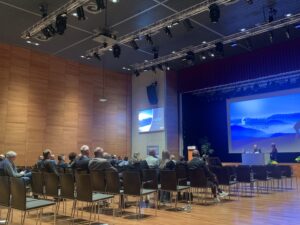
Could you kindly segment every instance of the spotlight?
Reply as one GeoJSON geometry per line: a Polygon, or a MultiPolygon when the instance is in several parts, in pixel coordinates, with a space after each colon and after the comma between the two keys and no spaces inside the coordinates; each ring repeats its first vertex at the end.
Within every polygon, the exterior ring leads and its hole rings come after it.
{"type": "Polygon", "coordinates": [[[89,56],[88,54],[85,58],[88,60],[92,59],[91,58],[90,54],[89,56]]]}
{"type": "Polygon", "coordinates": [[[203,53],[201,53],[201,59],[204,60],[207,58],[205,54],[203,53]]]}
{"type": "Polygon", "coordinates": [[[158,64],[157,67],[159,69],[162,71],[164,71],[162,64],[158,64]]]}
{"type": "Polygon", "coordinates": [[[138,70],[134,70],[134,74],[136,75],[137,78],[140,74],[140,72],[138,70]]]}
{"type": "Polygon", "coordinates": [[[253,46],[252,41],[250,37],[249,37],[245,40],[246,42],[246,47],[250,50],[254,49],[253,48],[253,46]]]}
{"type": "Polygon", "coordinates": [[[167,35],[171,38],[174,36],[172,34],[170,28],[166,27],[165,26],[164,30],[167,35]]]}
{"type": "Polygon", "coordinates": [[[133,40],[129,43],[133,49],[138,50],[139,48],[139,47],[136,42],[137,41],[133,40]]]}
{"type": "Polygon", "coordinates": [[[44,28],[41,30],[46,39],[47,39],[53,36],[50,34],[50,31],[47,26],[46,28],[44,28]]]}
{"type": "Polygon", "coordinates": [[[247,2],[250,6],[251,5],[253,4],[253,0],[246,0],[246,4],[247,2]]]}
{"type": "Polygon", "coordinates": [[[209,51],[209,53],[208,53],[210,57],[213,57],[211,58],[215,57],[215,55],[213,51],[209,51]]]}
{"type": "Polygon", "coordinates": [[[46,17],[48,14],[48,8],[47,4],[41,4],[39,8],[41,13],[42,13],[42,18],[46,17]]]}
{"type": "Polygon", "coordinates": [[[179,21],[174,21],[173,23],[172,21],[172,26],[175,26],[179,24],[179,21]]]}
{"type": "Polygon", "coordinates": [[[157,47],[153,47],[152,50],[153,54],[153,58],[156,59],[159,57],[159,48],[157,47]]]}
{"type": "Polygon", "coordinates": [[[290,31],[288,26],[285,30],[285,34],[287,39],[290,39],[290,31]]]}
{"type": "Polygon", "coordinates": [[[215,44],[215,48],[216,52],[220,54],[222,56],[224,56],[224,46],[222,42],[219,42],[215,44]]]}
{"type": "Polygon", "coordinates": [[[213,4],[209,6],[209,16],[212,23],[217,23],[219,21],[220,15],[220,9],[218,5],[217,4],[213,4]]]}
{"type": "Polygon", "coordinates": [[[237,42],[233,42],[229,45],[232,47],[237,47],[238,46],[237,42]]]}
{"type": "Polygon", "coordinates": [[[272,31],[270,31],[269,34],[269,39],[272,44],[274,40],[274,35],[272,31]]]}
{"type": "Polygon", "coordinates": [[[115,58],[119,58],[121,54],[121,47],[117,44],[116,43],[113,47],[113,55],[115,58]]]}
{"type": "Polygon", "coordinates": [[[104,10],[106,7],[104,1],[105,0],[96,0],[97,10],[97,11],[102,10],[104,10]]]}
{"type": "Polygon", "coordinates": [[[151,66],[151,70],[155,73],[156,73],[156,67],[155,66],[151,66]]]}
{"type": "Polygon", "coordinates": [[[277,12],[277,10],[271,7],[270,9],[269,7],[269,23],[273,22],[275,19],[277,12]]]}
{"type": "Polygon", "coordinates": [[[189,50],[186,54],[185,59],[186,59],[188,64],[190,65],[194,65],[196,60],[196,57],[194,52],[190,51],[189,50]]]}
{"type": "Polygon", "coordinates": [[[86,19],[83,7],[81,6],[76,9],[78,20],[82,20],[81,19],[85,20],[86,19]]]}
{"type": "Polygon", "coordinates": [[[187,31],[189,31],[193,29],[194,28],[190,20],[189,19],[185,19],[184,21],[183,19],[183,23],[187,31]]]}
{"type": "Polygon", "coordinates": [[[147,34],[145,37],[146,41],[151,45],[153,45],[153,41],[150,35],[147,34]]]}
{"type": "Polygon", "coordinates": [[[30,39],[31,36],[29,32],[27,32],[25,38],[26,39],[30,39]]]}
{"type": "Polygon", "coordinates": [[[101,57],[100,56],[96,51],[93,55],[94,57],[100,61],[101,61],[101,57]]]}
{"type": "Polygon", "coordinates": [[[67,19],[67,14],[65,13],[61,13],[63,14],[59,14],[56,18],[56,27],[57,33],[61,35],[64,34],[64,33],[66,29],[67,19]]]}

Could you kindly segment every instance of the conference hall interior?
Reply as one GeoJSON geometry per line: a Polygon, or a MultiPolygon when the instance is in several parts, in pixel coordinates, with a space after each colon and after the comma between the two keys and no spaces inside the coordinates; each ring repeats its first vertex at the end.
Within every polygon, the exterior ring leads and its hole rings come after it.
{"type": "Polygon", "coordinates": [[[300,225],[300,197],[299,193],[300,157],[300,0],[0,0],[0,224],[11,225],[57,224],[128,225],[215,225],[300,225]]]}

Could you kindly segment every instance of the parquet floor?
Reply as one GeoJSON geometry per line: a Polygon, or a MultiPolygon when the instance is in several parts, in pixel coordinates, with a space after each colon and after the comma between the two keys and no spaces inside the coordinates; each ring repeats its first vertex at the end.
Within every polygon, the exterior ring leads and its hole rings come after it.
{"type": "MultiPolygon", "coordinates": [[[[107,215],[100,214],[100,222],[105,223],[119,225],[154,225],[166,225],[170,224],[175,225],[212,225],[216,224],[221,225],[300,225],[300,192],[296,190],[288,190],[290,191],[278,192],[274,192],[270,194],[264,194],[254,197],[242,197],[229,201],[223,201],[219,204],[203,205],[198,204],[196,200],[192,207],[192,212],[180,211],[172,211],[164,209],[157,210],[157,216],[155,216],[155,209],[143,208],[142,212],[148,216],[137,221],[134,216],[120,217],[114,217],[107,215]]],[[[81,213],[79,210],[79,217],[86,220],[76,220],[74,224],[87,224],[88,215],[87,211],[83,213],[83,217],[81,217],[81,213]]],[[[36,224],[34,211],[26,219],[25,224],[31,225],[36,224]]],[[[12,225],[20,224],[20,212],[14,211],[12,225]]],[[[50,217],[42,219],[42,225],[51,224],[52,221],[50,217]]],[[[135,213],[135,208],[133,206],[125,210],[128,212],[135,213]]],[[[52,209],[51,207],[44,210],[44,216],[48,215],[52,209]]],[[[58,221],[57,224],[62,224],[66,225],[72,223],[69,221],[58,221]]],[[[67,213],[69,216],[71,209],[71,201],[67,205],[67,213]]],[[[3,210],[2,209],[2,218],[7,211],[3,210]]],[[[62,211],[61,209],[59,218],[62,219],[62,211]]],[[[185,204],[180,202],[179,206],[183,206],[185,204]]],[[[95,225],[100,223],[91,223],[95,225]]]]}

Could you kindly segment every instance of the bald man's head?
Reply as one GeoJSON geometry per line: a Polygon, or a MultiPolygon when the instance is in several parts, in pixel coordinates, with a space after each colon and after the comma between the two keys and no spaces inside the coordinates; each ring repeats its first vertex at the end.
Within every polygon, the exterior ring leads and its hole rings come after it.
{"type": "Polygon", "coordinates": [[[195,157],[200,157],[200,154],[198,150],[193,150],[192,156],[195,157]]]}

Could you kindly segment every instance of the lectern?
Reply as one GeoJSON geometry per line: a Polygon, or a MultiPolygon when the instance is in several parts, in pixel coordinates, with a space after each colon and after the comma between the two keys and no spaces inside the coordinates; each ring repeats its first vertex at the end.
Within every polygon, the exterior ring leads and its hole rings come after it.
{"type": "Polygon", "coordinates": [[[243,154],[242,155],[242,165],[267,165],[269,160],[269,154],[259,153],[260,154],[252,153],[245,153],[243,154]]]}

